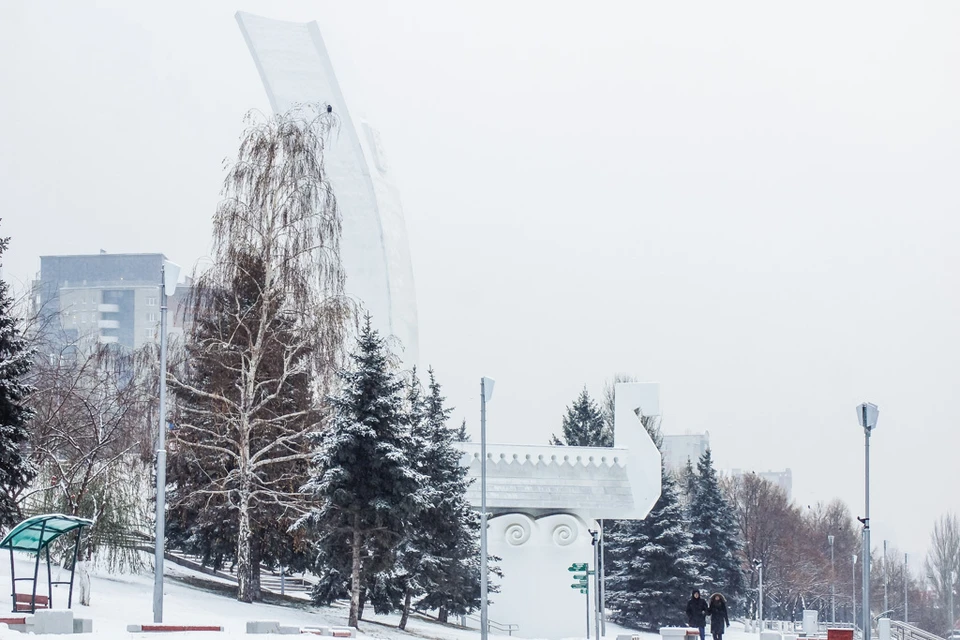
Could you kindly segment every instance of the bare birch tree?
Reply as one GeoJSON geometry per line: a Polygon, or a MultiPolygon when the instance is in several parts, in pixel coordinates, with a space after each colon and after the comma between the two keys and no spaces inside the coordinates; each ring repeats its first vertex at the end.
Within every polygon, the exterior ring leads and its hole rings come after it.
{"type": "Polygon", "coordinates": [[[221,201],[213,220],[214,265],[196,279],[191,306],[194,327],[187,336],[186,359],[169,377],[178,399],[178,420],[172,445],[176,455],[188,456],[198,473],[188,495],[181,493],[176,499],[223,505],[236,514],[238,600],[250,602],[259,596],[253,535],[265,508],[273,519],[302,512],[302,497],[298,491],[310,456],[306,434],[320,430],[320,399],[341,356],[351,308],[343,294],[344,279],[339,252],[341,221],[323,164],[325,141],[336,125],[335,116],[322,109],[307,106],[273,118],[249,117],[236,160],[228,170],[221,201]]]}
{"type": "Polygon", "coordinates": [[[142,490],[151,473],[149,464],[152,416],[156,416],[155,393],[157,371],[150,361],[155,361],[155,353],[148,349],[126,354],[110,346],[93,343],[84,351],[69,343],[57,351],[41,354],[36,360],[30,375],[31,391],[27,398],[32,413],[30,439],[30,457],[39,472],[35,482],[21,497],[25,508],[32,512],[59,512],[91,518],[95,521],[82,557],[88,560],[97,546],[103,546],[108,568],[138,570],[142,564],[131,543],[132,535],[149,519],[142,490]]]}

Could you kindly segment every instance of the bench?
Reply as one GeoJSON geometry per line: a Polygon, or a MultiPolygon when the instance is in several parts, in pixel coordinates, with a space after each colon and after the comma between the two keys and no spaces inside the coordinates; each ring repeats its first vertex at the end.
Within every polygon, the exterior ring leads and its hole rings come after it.
{"type": "Polygon", "coordinates": [[[50,605],[49,597],[42,595],[36,595],[35,598],[30,594],[15,594],[15,603],[14,612],[33,612],[35,602],[35,609],[47,609],[50,605]]]}

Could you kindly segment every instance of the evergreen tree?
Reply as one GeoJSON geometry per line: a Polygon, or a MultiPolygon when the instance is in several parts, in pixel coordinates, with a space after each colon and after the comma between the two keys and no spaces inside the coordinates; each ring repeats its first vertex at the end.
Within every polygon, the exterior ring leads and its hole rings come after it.
{"type": "MultiPolygon", "coordinates": [[[[27,425],[32,415],[25,402],[29,389],[24,379],[30,367],[32,352],[23,336],[13,309],[14,302],[7,283],[0,279],[0,528],[10,527],[18,522],[22,516],[18,503],[19,494],[27,487],[36,474],[36,470],[24,455],[23,447],[28,439],[27,425]]],[[[0,238],[0,258],[8,247],[10,238],[0,238]]]]}
{"type": "Polygon", "coordinates": [[[372,328],[368,317],[359,335],[356,349],[350,356],[350,368],[339,373],[340,391],[329,399],[333,418],[328,428],[314,435],[317,443],[311,478],[304,488],[319,503],[304,520],[318,536],[319,555],[333,559],[345,548],[350,562],[350,598],[349,625],[356,627],[359,619],[362,588],[368,578],[395,562],[396,547],[408,533],[414,520],[427,503],[425,477],[410,464],[409,453],[414,447],[405,424],[402,393],[403,383],[391,370],[383,338],[372,328]]]}
{"type": "Polygon", "coordinates": [[[454,439],[458,442],[469,442],[470,440],[466,427],[466,419],[463,419],[460,426],[457,431],[454,439]]]}
{"type": "Polygon", "coordinates": [[[742,545],[739,535],[739,525],[733,508],[723,494],[713,462],[711,450],[707,449],[698,460],[695,487],[689,509],[692,537],[698,559],[703,568],[701,575],[702,584],[706,588],[724,593],[731,611],[742,598],[744,581],[739,556],[742,545]]]}
{"type": "Polygon", "coordinates": [[[619,520],[611,531],[608,551],[614,558],[614,568],[606,577],[607,604],[613,611],[613,621],[634,628],[654,630],[662,626],[686,624],[685,606],[691,586],[696,584],[699,565],[691,550],[691,536],[687,529],[676,483],[669,474],[663,472],[661,497],[645,520],[619,520]]]}
{"type": "Polygon", "coordinates": [[[562,424],[563,434],[562,439],[553,434],[550,444],[557,445],[599,447],[613,447],[613,430],[606,425],[602,411],[590,396],[585,386],[581,393],[573,404],[567,408],[567,412],[562,424]]]}
{"type": "Polygon", "coordinates": [[[681,492],[681,496],[684,507],[689,516],[691,503],[692,505],[697,488],[697,475],[689,456],[683,469],[679,474],[679,485],[681,492]]]}
{"type": "Polygon", "coordinates": [[[425,399],[425,410],[421,429],[415,435],[425,443],[421,461],[433,492],[430,506],[419,515],[417,531],[420,539],[419,547],[422,552],[417,573],[423,595],[417,603],[418,607],[438,610],[441,621],[446,621],[449,614],[462,615],[480,607],[479,580],[480,576],[479,555],[479,517],[466,499],[466,492],[470,483],[468,469],[461,464],[462,451],[454,445],[460,435],[447,426],[451,410],[447,408],[434,372],[429,370],[429,393],[425,399]]]}

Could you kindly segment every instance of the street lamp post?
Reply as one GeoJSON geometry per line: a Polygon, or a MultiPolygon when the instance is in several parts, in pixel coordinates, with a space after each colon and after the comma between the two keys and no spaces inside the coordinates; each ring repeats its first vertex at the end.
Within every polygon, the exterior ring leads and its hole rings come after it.
{"type": "Polygon", "coordinates": [[[888,592],[888,583],[887,560],[887,555],[888,541],[884,539],[883,544],[883,564],[882,562],[883,574],[884,600],[884,611],[889,611],[888,592]]]}
{"type": "Polygon", "coordinates": [[[758,572],[758,620],[759,633],[763,634],[763,564],[761,560],[755,558],[754,564],[758,572]]]}
{"type": "Polygon", "coordinates": [[[487,466],[486,445],[486,404],[492,397],[494,383],[492,379],[484,377],[481,381],[481,523],[481,569],[481,640],[487,640],[488,634],[488,568],[486,490],[486,470],[487,466]]]}
{"type": "Polygon", "coordinates": [[[908,555],[906,552],[904,555],[903,582],[904,594],[904,623],[909,623],[909,601],[908,580],[909,576],[908,571],[908,555]]]}
{"type": "Polygon", "coordinates": [[[174,263],[164,260],[161,266],[161,278],[159,295],[160,309],[160,327],[159,412],[157,450],[156,491],[155,546],[155,574],[153,600],[153,617],[155,623],[163,623],[163,581],[164,559],[165,517],[166,453],[165,447],[166,413],[167,331],[167,296],[175,293],[180,267],[174,263]]]}
{"type": "Polygon", "coordinates": [[[856,564],[858,556],[853,553],[852,560],[852,599],[851,620],[855,630],[857,625],[856,610],[856,564]]]}
{"type": "Polygon", "coordinates": [[[871,552],[870,539],[870,467],[869,444],[872,431],[876,426],[878,415],[878,407],[871,403],[863,403],[856,408],[859,422],[864,431],[865,441],[865,514],[861,521],[863,525],[862,576],[863,580],[862,595],[862,630],[864,638],[869,638],[871,631],[870,608],[870,556],[871,552]]]}
{"type": "Polygon", "coordinates": [[[828,542],[830,547],[831,561],[831,623],[836,623],[835,600],[835,586],[836,578],[835,573],[834,550],[835,535],[828,535],[828,542]]]}
{"type": "Polygon", "coordinates": [[[949,615],[950,617],[948,633],[952,633],[954,629],[956,621],[954,606],[954,589],[957,579],[957,575],[955,571],[951,570],[949,577],[950,578],[948,587],[949,607],[949,615]]]}

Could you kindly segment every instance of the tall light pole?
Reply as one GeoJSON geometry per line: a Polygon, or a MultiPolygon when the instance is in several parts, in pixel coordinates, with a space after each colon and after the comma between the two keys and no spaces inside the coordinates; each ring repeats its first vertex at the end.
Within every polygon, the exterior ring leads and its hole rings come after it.
{"type": "Polygon", "coordinates": [[[855,630],[857,625],[856,610],[856,564],[858,556],[853,553],[852,560],[852,599],[851,620],[855,630]]]}
{"type": "Polygon", "coordinates": [[[883,560],[882,564],[883,572],[884,600],[884,611],[889,611],[888,600],[888,583],[887,560],[887,556],[888,540],[883,540],[883,560]]]}
{"type": "Polygon", "coordinates": [[[906,552],[904,555],[903,582],[904,594],[904,623],[909,623],[909,597],[908,582],[909,576],[908,559],[908,555],[906,552]]]}
{"type": "Polygon", "coordinates": [[[954,629],[956,621],[954,606],[954,589],[957,578],[956,572],[951,569],[949,576],[948,594],[949,602],[949,615],[950,617],[948,633],[952,633],[954,629]]]}
{"type": "Polygon", "coordinates": [[[166,455],[165,444],[166,418],[167,331],[167,296],[175,293],[180,267],[174,263],[164,260],[161,266],[161,276],[159,296],[160,306],[160,355],[159,384],[159,410],[157,452],[155,540],[155,574],[153,600],[153,617],[155,623],[163,623],[163,581],[164,559],[165,517],[166,455]]]}
{"type": "Polygon", "coordinates": [[[836,579],[835,572],[834,549],[835,536],[831,534],[832,535],[828,535],[828,542],[830,547],[831,563],[831,623],[836,623],[835,606],[835,585],[836,579]]]}
{"type": "Polygon", "coordinates": [[[862,575],[863,579],[862,596],[862,626],[863,637],[869,639],[871,631],[870,608],[870,559],[871,555],[870,536],[870,507],[869,444],[872,431],[876,426],[878,415],[878,407],[871,403],[863,403],[857,407],[858,420],[864,431],[865,439],[865,514],[861,521],[863,525],[862,575]]]}
{"type": "Polygon", "coordinates": [[[754,564],[758,572],[758,620],[759,632],[763,634],[763,564],[761,560],[755,558],[754,564]]]}
{"type": "Polygon", "coordinates": [[[486,490],[486,469],[487,465],[486,444],[486,404],[492,397],[494,382],[491,378],[482,377],[481,382],[481,523],[481,630],[481,640],[487,640],[488,634],[488,568],[486,490]]]}

